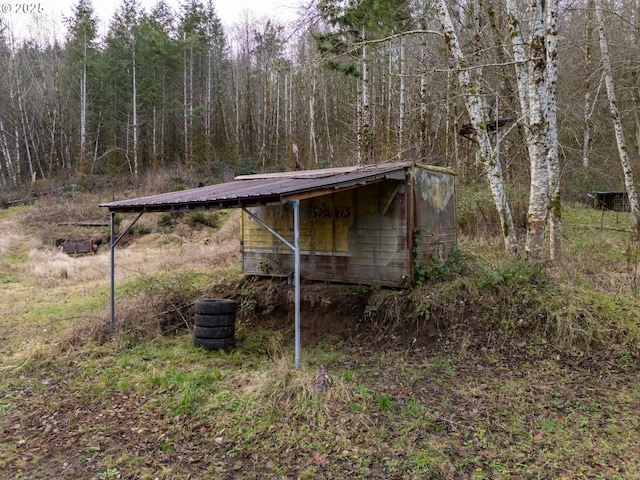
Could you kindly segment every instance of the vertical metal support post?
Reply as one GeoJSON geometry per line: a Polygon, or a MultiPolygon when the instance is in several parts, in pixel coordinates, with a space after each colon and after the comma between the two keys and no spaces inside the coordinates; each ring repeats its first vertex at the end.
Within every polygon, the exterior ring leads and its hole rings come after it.
{"type": "Polygon", "coordinates": [[[122,238],[140,218],[145,211],[141,211],[136,217],[120,235],[119,237],[115,238],[115,218],[116,212],[110,212],[111,217],[110,224],[110,254],[111,258],[110,263],[110,288],[111,292],[110,305],[111,310],[110,319],[110,333],[113,337],[115,324],[115,247],[122,238]]]}
{"type": "Polygon", "coordinates": [[[244,207],[241,207],[245,213],[266,229],[293,251],[294,255],[294,266],[295,304],[295,368],[299,370],[300,364],[300,295],[300,281],[301,275],[300,271],[301,267],[300,252],[300,204],[299,200],[292,200],[291,203],[293,208],[294,224],[294,239],[292,244],[281,235],[274,230],[253,213],[244,207]]]}
{"type": "Polygon", "coordinates": [[[110,334],[113,335],[115,323],[115,248],[116,244],[115,237],[115,212],[111,212],[110,217],[110,334]]]}
{"type": "Polygon", "coordinates": [[[294,222],[294,248],[295,270],[294,274],[295,278],[295,368],[300,369],[300,262],[300,204],[299,200],[295,200],[291,203],[293,204],[294,222]]]}

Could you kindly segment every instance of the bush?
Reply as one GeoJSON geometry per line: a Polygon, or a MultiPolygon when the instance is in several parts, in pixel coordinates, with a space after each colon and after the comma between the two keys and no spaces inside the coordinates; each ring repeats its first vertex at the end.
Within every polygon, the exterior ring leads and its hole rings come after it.
{"type": "Polygon", "coordinates": [[[239,163],[238,168],[236,173],[239,175],[247,175],[254,174],[256,170],[258,161],[252,157],[247,157],[241,159],[239,163]]]}
{"type": "Polygon", "coordinates": [[[465,270],[465,261],[467,260],[463,253],[456,246],[443,261],[435,250],[432,254],[430,263],[426,265],[420,265],[416,266],[416,284],[445,279],[462,274],[465,270]]]}
{"type": "Polygon", "coordinates": [[[214,228],[218,228],[219,224],[219,212],[214,212],[196,211],[198,212],[193,212],[188,215],[186,220],[188,224],[194,226],[199,224],[207,227],[214,228]]]}
{"type": "Polygon", "coordinates": [[[485,288],[494,288],[503,285],[508,287],[521,289],[530,287],[534,285],[540,285],[544,282],[545,278],[541,263],[525,259],[512,258],[514,259],[508,259],[493,268],[481,268],[481,272],[476,281],[477,286],[482,289],[485,288]]]}

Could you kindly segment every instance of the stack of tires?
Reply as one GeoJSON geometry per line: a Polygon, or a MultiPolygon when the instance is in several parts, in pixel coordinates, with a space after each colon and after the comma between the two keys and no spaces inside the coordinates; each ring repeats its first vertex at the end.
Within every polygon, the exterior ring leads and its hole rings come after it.
{"type": "Polygon", "coordinates": [[[236,306],[235,301],[228,299],[206,299],[195,302],[194,345],[209,350],[223,349],[234,345],[236,306]]]}

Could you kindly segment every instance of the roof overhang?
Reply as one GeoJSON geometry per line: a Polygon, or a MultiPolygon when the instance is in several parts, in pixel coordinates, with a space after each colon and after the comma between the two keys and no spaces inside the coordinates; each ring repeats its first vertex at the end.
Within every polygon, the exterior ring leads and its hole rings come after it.
{"type": "Polygon", "coordinates": [[[233,208],[243,208],[261,205],[275,205],[326,195],[341,190],[354,188],[388,179],[405,180],[408,168],[415,164],[409,162],[402,162],[359,167],[350,167],[240,176],[229,182],[191,189],[100,204],[100,207],[108,208],[112,212],[129,213],[179,211],[210,210],[233,208]]]}

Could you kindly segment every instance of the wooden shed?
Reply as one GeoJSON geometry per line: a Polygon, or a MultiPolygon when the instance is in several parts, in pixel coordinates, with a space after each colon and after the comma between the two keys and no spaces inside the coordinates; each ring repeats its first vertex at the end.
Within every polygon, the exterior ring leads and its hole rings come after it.
{"type": "MultiPolygon", "coordinates": [[[[444,261],[456,243],[455,174],[447,169],[404,162],[368,168],[371,173],[382,173],[373,181],[365,181],[361,175],[363,168],[352,167],[311,171],[254,175],[238,178],[269,181],[277,179],[299,180],[322,179],[322,187],[306,193],[299,206],[301,276],[306,279],[361,284],[376,284],[386,286],[407,286],[414,280],[417,265],[425,265],[435,260],[444,261]]],[[[293,238],[294,232],[293,211],[283,205],[263,205],[244,212],[242,226],[242,253],[243,271],[248,274],[284,276],[294,273],[294,252],[268,230],[276,231],[285,238],[293,238]]]]}
{"type": "Polygon", "coordinates": [[[600,210],[608,210],[622,212],[627,212],[631,211],[628,195],[626,191],[601,191],[595,192],[589,195],[593,201],[593,208],[600,210]]]}
{"type": "Polygon", "coordinates": [[[230,182],[191,189],[100,204],[110,212],[111,298],[111,332],[115,323],[115,246],[145,212],[179,212],[239,208],[243,211],[242,238],[242,259],[244,272],[249,274],[292,276],[294,287],[295,319],[295,368],[300,366],[300,285],[302,279],[393,286],[410,285],[415,278],[416,267],[436,260],[443,261],[455,246],[456,237],[455,174],[450,170],[408,162],[242,176],[230,182]],[[120,234],[116,237],[116,218],[117,214],[138,214],[120,234]]]}

